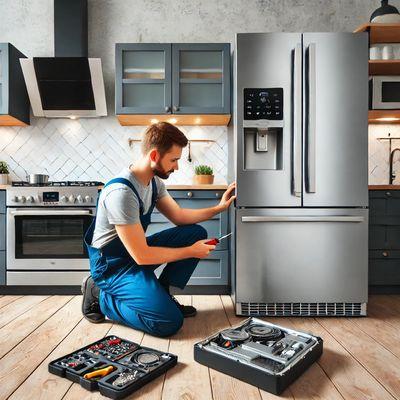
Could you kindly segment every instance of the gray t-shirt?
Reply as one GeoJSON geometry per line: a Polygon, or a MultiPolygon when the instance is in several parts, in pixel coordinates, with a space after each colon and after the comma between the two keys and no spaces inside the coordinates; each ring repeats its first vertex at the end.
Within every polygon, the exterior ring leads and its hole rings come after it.
{"type": "MultiPolygon", "coordinates": [[[[140,223],[140,208],[138,199],[132,189],[125,185],[120,183],[115,183],[102,189],[98,203],[95,228],[92,242],[92,246],[96,248],[101,248],[112,240],[117,236],[115,225],[140,223]]],[[[128,168],[124,168],[117,177],[128,179],[135,187],[143,204],[144,213],[147,213],[151,205],[152,195],[152,186],[151,181],[148,186],[143,185],[128,168]]],[[[157,200],[168,195],[164,182],[157,176],[155,177],[158,195],[157,200]]]]}

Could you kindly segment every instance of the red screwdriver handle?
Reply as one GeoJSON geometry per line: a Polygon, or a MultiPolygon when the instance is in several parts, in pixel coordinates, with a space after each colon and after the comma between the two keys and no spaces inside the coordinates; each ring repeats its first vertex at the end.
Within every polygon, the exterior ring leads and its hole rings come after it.
{"type": "Polygon", "coordinates": [[[220,241],[216,238],[210,240],[206,242],[205,243],[205,244],[210,245],[217,245],[219,242],[220,241]]]}

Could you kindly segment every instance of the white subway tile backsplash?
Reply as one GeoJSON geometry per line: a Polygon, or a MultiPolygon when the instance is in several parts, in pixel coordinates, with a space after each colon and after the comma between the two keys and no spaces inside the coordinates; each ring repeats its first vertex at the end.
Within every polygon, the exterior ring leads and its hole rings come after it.
{"type": "MultiPolygon", "coordinates": [[[[0,159],[8,163],[11,174],[11,180],[26,180],[26,173],[46,173],[50,175],[50,180],[99,180],[106,181],[110,179],[122,169],[141,157],[140,143],[135,143],[129,148],[128,138],[140,139],[146,127],[121,127],[114,115],[105,118],[72,120],[62,119],[31,118],[31,125],[25,128],[17,127],[0,127],[0,159]]],[[[194,166],[200,164],[210,164],[214,169],[215,183],[226,183],[227,177],[227,148],[228,132],[226,127],[205,126],[207,127],[180,127],[190,139],[214,139],[216,143],[200,143],[192,144],[192,163],[187,161],[187,147],[183,152],[179,165],[179,170],[170,176],[167,183],[184,184],[191,184],[194,173],[194,166]]]]}

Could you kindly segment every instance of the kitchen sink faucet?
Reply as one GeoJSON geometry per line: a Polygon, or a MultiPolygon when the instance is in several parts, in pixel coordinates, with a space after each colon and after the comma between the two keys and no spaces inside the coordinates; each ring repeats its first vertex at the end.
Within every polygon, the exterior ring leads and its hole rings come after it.
{"type": "Polygon", "coordinates": [[[396,151],[400,151],[400,148],[396,148],[392,150],[390,154],[389,169],[389,184],[393,184],[394,179],[396,178],[396,174],[394,173],[393,172],[393,165],[394,153],[395,155],[396,151]]]}

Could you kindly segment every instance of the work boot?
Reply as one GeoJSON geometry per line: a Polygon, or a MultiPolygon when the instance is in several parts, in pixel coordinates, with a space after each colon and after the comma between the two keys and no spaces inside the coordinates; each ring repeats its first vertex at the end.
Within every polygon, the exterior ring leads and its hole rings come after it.
{"type": "Polygon", "coordinates": [[[177,306],[181,312],[184,318],[195,316],[197,312],[196,308],[192,306],[183,305],[179,303],[177,299],[172,295],[170,295],[170,296],[177,306]]]}
{"type": "Polygon", "coordinates": [[[102,323],[105,319],[105,315],[101,311],[99,303],[99,288],[95,284],[91,276],[87,276],[82,282],[81,291],[83,295],[82,306],[82,312],[84,317],[89,321],[93,323],[102,323]]]}

